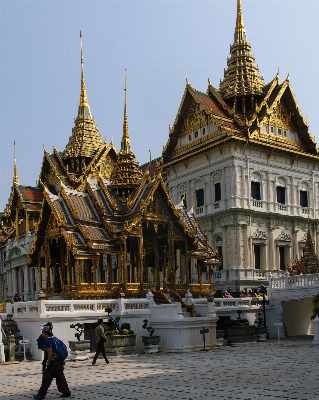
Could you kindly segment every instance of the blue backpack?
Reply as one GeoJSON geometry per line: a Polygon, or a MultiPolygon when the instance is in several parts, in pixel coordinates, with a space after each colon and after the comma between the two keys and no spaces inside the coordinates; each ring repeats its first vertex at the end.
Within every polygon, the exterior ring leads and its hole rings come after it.
{"type": "Polygon", "coordinates": [[[55,347],[54,352],[57,356],[59,358],[65,360],[68,356],[68,351],[66,346],[63,342],[63,341],[54,336],[47,338],[53,341],[55,347]]]}

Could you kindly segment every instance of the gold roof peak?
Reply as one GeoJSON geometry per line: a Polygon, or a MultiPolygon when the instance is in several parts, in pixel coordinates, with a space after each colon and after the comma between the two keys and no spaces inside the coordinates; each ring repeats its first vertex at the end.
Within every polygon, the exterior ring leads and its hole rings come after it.
{"type": "Polygon", "coordinates": [[[84,63],[82,45],[82,33],[80,30],[80,46],[81,66],[81,81],[80,100],[79,105],[78,116],[81,116],[83,119],[86,115],[92,117],[88,101],[85,82],[84,73],[84,63]]]}
{"type": "Polygon", "coordinates": [[[234,42],[243,42],[247,40],[245,27],[244,26],[244,22],[242,10],[242,5],[241,0],[238,0],[237,3],[237,11],[236,24],[234,38],[234,42]]]}
{"type": "Polygon", "coordinates": [[[131,151],[130,140],[128,132],[128,125],[126,103],[126,69],[124,75],[124,113],[123,132],[121,144],[121,150],[119,153],[117,161],[112,171],[110,179],[111,185],[110,184],[111,189],[115,191],[122,196],[122,200],[127,199],[137,185],[142,176],[142,172],[139,167],[138,163],[135,159],[135,154],[131,151]]]}
{"type": "Polygon", "coordinates": [[[14,171],[13,182],[19,185],[20,185],[20,181],[19,180],[17,167],[16,158],[16,153],[15,140],[14,143],[14,171]]]}
{"type": "Polygon", "coordinates": [[[124,71],[124,115],[123,128],[123,132],[121,144],[121,152],[126,154],[130,153],[131,149],[130,148],[130,142],[128,130],[128,122],[126,104],[126,68],[124,71]]]}
{"type": "Polygon", "coordinates": [[[227,68],[224,73],[224,78],[220,84],[220,91],[224,99],[236,99],[236,97],[244,97],[261,95],[265,83],[263,77],[260,76],[258,68],[255,64],[255,59],[251,51],[251,45],[248,41],[244,23],[241,0],[237,0],[237,9],[235,30],[234,37],[234,42],[230,48],[230,56],[227,60],[227,68]]]}
{"type": "Polygon", "coordinates": [[[72,135],[71,135],[64,151],[64,159],[73,158],[93,158],[97,151],[103,144],[103,140],[99,132],[91,113],[88,101],[84,76],[84,66],[82,44],[82,32],[80,32],[80,48],[81,70],[81,77],[80,100],[78,110],[78,114],[75,120],[75,124],[72,130],[72,135]]]}

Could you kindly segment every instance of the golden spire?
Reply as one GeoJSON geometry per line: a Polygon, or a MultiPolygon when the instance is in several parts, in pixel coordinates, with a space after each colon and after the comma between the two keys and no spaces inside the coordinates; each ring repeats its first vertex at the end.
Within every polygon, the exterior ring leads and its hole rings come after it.
{"type": "Polygon", "coordinates": [[[128,130],[128,123],[126,105],[126,68],[124,71],[124,113],[123,132],[121,144],[121,152],[124,153],[128,154],[131,150],[130,149],[130,142],[128,130]]]}
{"type": "Polygon", "coordinates": [[[80,30],[80,46],[81,66],[81,83],[80,100],[78,114],[78,116],[80,116],[83,118],[90,116],[91,118],[91,114],[89,105],[87,97],[85,81],[84,74],[84,64],[82,46],[82,34],[80,30]]]}
{"type": "Polygon", "coordinates": [[[251,52],[251,44],[248,42],[244,23],[241,0],[237,0],[237,8],[236,23],[234,37],[234,42],[231,46],[230,51],[231,54],[227,61],[227,68],[224,73],[224,78],[220,85],[220,90],[222,93],[224,99],[233,99],[242,97],[243,101],[243,107],[242,111],[245,115],[246,102],[243,100],[248,97],[261,95],[265,83],[263,78],[259,74],[258,68],[255,64],[255,59],[251,52]]]}
{"type": "Polygon", "coordinates": [[[71,159],[71,164],[67,167],[74,172],[80,173],[80,165],[82,165],[80,158],[93,158],[96,153],[101,147],[103,144],[103,139],[99,133],[93,117],[92,117],[87,97],[84,75],[84,66],[82,46],[82,34],[80,31],[80,47],[81,69],[81,80],[80,101],[78,109],[78,114],[75,120],[75,124],[72,130],[72,135],[71,135],[64,151],[64,159],[71,159]],[[76,164],[74,160],[74,159],[76,159],[76,164]]]}
{"type": "Polygon", "coordinates": [[[234,38],[234,42],[243,42],[247,40],[245,27],[244,26],[244,22],[243,17],[241,0],[238,0],[237,3],[237,14],[235,31],[234,38]]]}
{"type": "Polygon", "coordinates": [[[110,188],[116,192],[121,197],[123,201],[129,196],[137,185],[142,176],[142,172],[138,164],[135,159],[135,154],[131,151],[129,134],[128,133],[128,126],[126,106],[126,69],[124,72],[124,111],[123,134],[121,144],[121,150],[119,153],[117,161],[114,166],[110,178],[110,188]]]}
{"type": "Polygon", "coordinates": [[[20,180],[19,182],[17,167],[16,160],[16,156],[15,141],[14,142],[14,174],[13,179],[14,183],[18,184],[19,186],[20,184],[20,180]]]}

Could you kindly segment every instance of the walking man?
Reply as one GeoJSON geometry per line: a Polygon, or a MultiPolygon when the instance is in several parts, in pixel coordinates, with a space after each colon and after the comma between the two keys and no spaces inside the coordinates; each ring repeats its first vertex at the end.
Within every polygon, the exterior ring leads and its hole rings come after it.
{"type": "Polygon", "coordinates": [[[98,325],[95,329],[95,334],[96,342],[97,346],[96,353],[93,360],[92,365],[96,365],[96,361],[100,353],[101,353],[104,358],[106,363],[109,364],[109,361],[106,355],[105,351],[104,344],[107,340],[107,338],[105,335],[103,325],[103,319],[98,319],[98,325]]]}
{"type": "Polygon", "coordinates": [[[38,392],[38,394],[34,395],[34,399],[45,399],[48,390],[52,382],[53,378],[56,378],[56,384],[58,389],[62,394],[59,396],[62,398],[66,398],[71,397],[71,393],[68,386],[66,379],[64,375],[64,360],[58,357],[56,348],[56,344],[52,338],[52,332],[49,325],[43,326],[42,335],[45,339],[44,346],[48,356],[45,371],[44,369],[42,380],[42,384],[38,392]]]}

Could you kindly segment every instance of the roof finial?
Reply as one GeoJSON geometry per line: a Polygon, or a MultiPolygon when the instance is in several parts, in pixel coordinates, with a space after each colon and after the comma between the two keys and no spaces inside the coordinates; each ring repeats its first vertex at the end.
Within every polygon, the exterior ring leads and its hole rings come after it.
{"type": "Polygon", "coordinates": [[[82,117],[91,117],[90,107],[89,106],[87,97],[85,81],[84,74],[84,62],[83,58],[82,41],[82,33],[80,30],[80,46],[81,66],[81,87],[80,98],[79,111],[78,115],[82,117]]]}
{"type": "Polygon", "coordinates": [[[129,153],[131,151],[130,148],[130,142],[128,130],[128,123],[126,105],[126,68],[124,71],[124,116],[123,129],[123,133],[121,145],[121,152],[125,153],[129,153]]]}
{"type": "Polygon", "coordinates": [[[14,175],[13,179],[14,183],[18,184],[19,186],[20,182],[18,176],[18,174],[16,162],[16,155],[15,140],[14,142],[14,175]]]}
{"type": "Polygon", "coordinates": [[[236,24],[234,38],[234,42],[243,42],[247,41],[246,32],[244,25],[241,0],[238,0],[237,3],[237,11],[236,24]]]}

